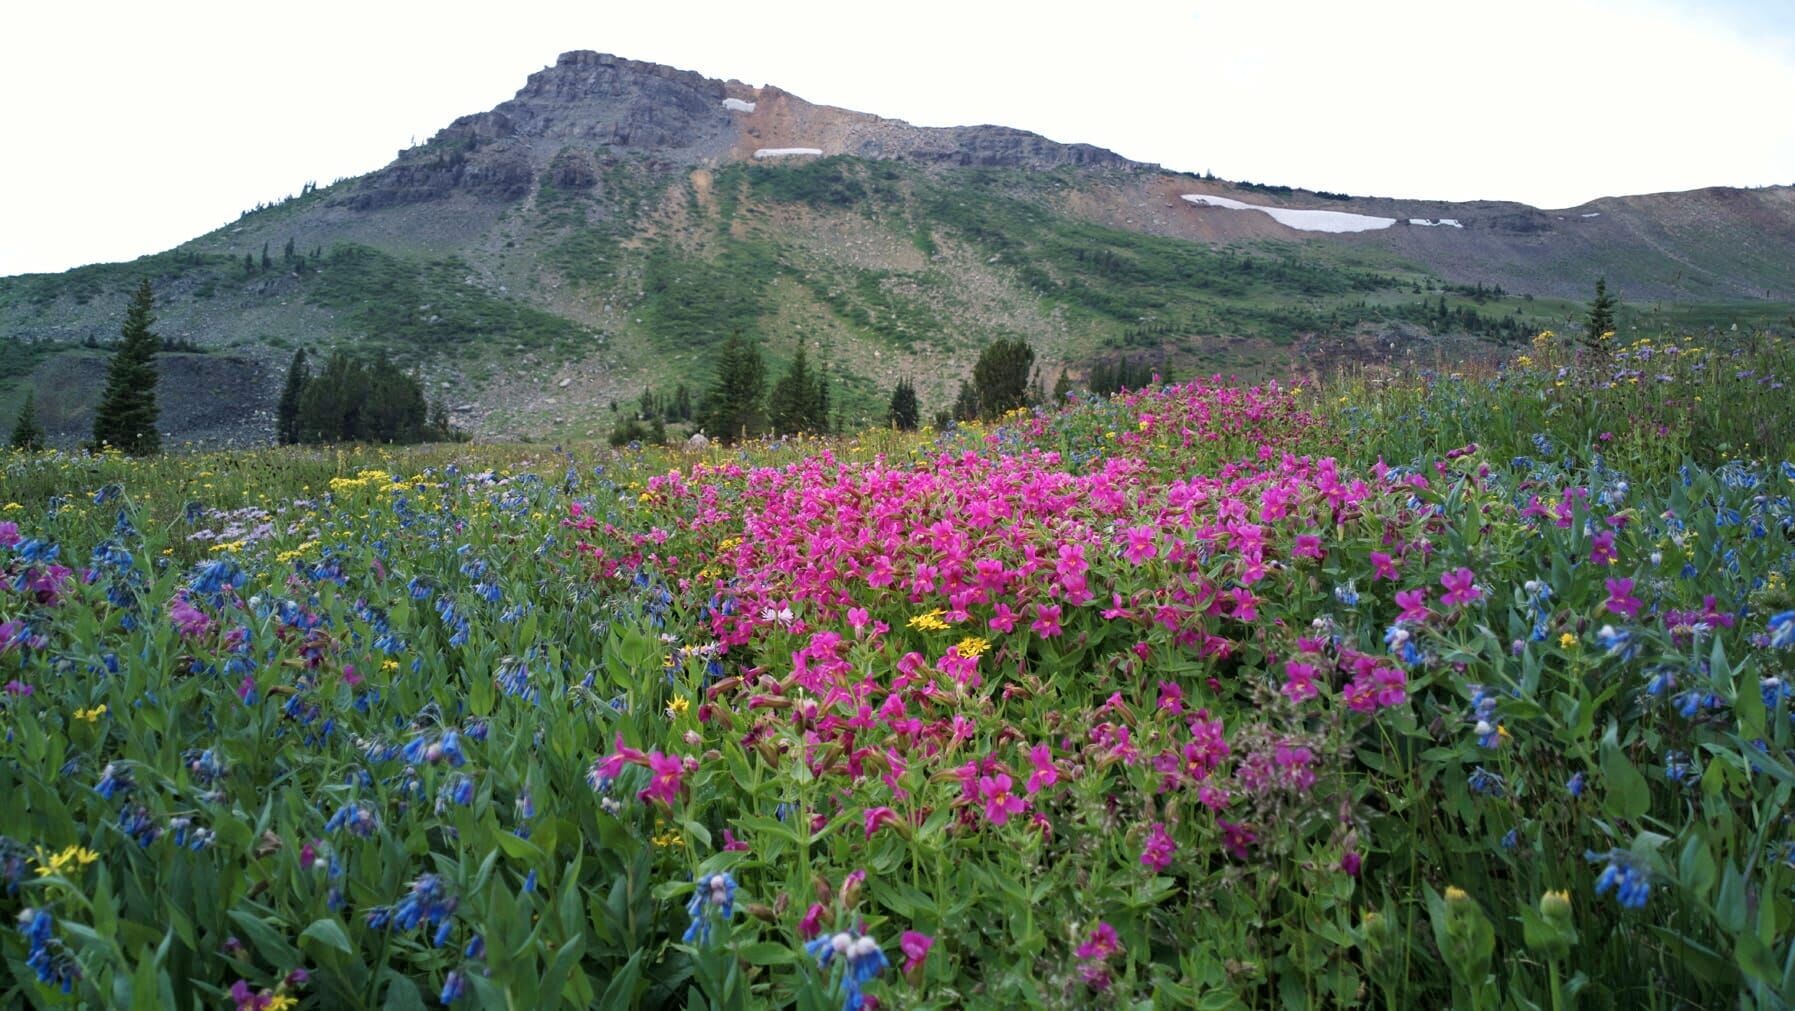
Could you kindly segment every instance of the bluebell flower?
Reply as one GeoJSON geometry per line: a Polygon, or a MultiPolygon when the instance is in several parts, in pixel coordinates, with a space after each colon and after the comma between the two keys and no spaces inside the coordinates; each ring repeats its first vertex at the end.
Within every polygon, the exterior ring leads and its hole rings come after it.
{"type": "Polygon", "coordinates": [[[452,970],[447,974],[439,998],[440,1002],[444,1004],[452,1004],[465,994],[467,987],[466,978],[460,970],[452,970]]]}
{"type": "Polygon", "coordinates": [[[1580,771],[1571,776],[1566,784],[1566,788],[1573,798],[1580,798],[1583,794],[1585,787],[1585,774],[1580,771]]]}
{"type": "Polygon", "coordinates": [[[101,777],[94,787],[95,792],[105,799],[112,799],[117,793],[127,793],[135,787],[134,780],[128,768],[120,766],[116,763],[109,762],[102,770],[101,777]]]}
{"type": "Polygon", "coordinates": [[[1784,649],[1795,645],[1795,610],[1787,610],[1774,615],[1768,620],[1769,645],[1773,648],[1784,649]]]}
{"type": "Polygon", "coordinates": [[[538,873],[533,867],[527,875],[523,885],[522,891],[527,894],[535,892],[538,884],[538,873]]]}
{"type": "Polygon", "coordinates": [[[467,942],[463,952],[464,957],[471,960],[479,960],[484,958],[485,952],[485,943],[482,935],[476,934],[467,942]]]}
{"type": "Polygon", "coordinates": [[[1606,861],[1606,866],[1598,877],[1594,891],[1599,897],[1612,888],[1623,908],[1642,909],[1648,901],[1651,887],[1649,872],[1635,861],[1631,854],[1616,848],[1603,855],[1590,851],[1586,852],[1585,859],[1593,863],[1606,861]]]}
{"type": "Polygon", "coordinates": [[[1470,775],[1467,781],[1468,785],[1474,793],[1499,797],[1503,796],[1505,791],[1505,783],[1499,775],[1491,772],[1482,766],[1477,766],[1470,775]]]}
{"type": "Polygon", "coordinates": [[[699,880],[687,908],[691,921],[683,936],[685,943],[702,943],[708,940],[710,933],[710,915],[713,911],[725,921],[732,917],[737,884],[732,875],[726,872],[720,872],[699,880]]]}

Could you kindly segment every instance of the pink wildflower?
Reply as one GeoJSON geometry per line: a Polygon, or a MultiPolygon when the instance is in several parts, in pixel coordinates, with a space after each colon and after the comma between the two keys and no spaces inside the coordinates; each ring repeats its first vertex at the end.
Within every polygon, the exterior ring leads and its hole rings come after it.
{"type": "Polygon", "coordinates": [[[931,936],[914,931],[904,931],[900,938],[900,948],[906,957],[902,973],[907,977],[913,977],[922,966],[935,941],[931,936]]]}
{"type": "Polygon", "coordinates": [[[1635,619],[1644,603],[1637,597],[1632,595],[1634,580],[1628,576],[1620,578],[1610,578],[1605,581],[1606,587],[1610,596],[1604,603],[1605,608],[1630,620],[1635,619]]]}
{"type": "Polygon", "coordinates": [[[1011,816],[1022,813],[1026,806],[1025,800],[1011,792],[1012,782],[1010,775],[1000,773],[995,776],[980,776],[978,783],[979,793],[983,799],[986,819],[995,825],[1005,825],[1011,816]]]}
{"type": "Polygon", "coordinates": [[[1426,603],[1427,589],[1423,587],[1400,591],[1395,596],[1395,601],[1401,609],[1398,620],[1404,622],[1425,622],[1430,615],[1426,603]]]}
{"type": "Polygon", "coordinates": [[[1031,625],[1031,629],[1045,638],[1052,638],[1061,634],[1062,630],[1060,625],[1061,609],[1058,605],[1036,605],[1037,618],[1031,625]]]}
{"type": "Polygon", "coordinates": [[[684,765],[679,756],[670,756],[655,750],[647,756],[647,763],[654,774],[650,784],[638,793],[639,799],[658,801],[670,808],[681,790],[684,765]]]}
{"type": "Polygon", "coordinates": [[[1140,858],[1141,863],[1157,872],[1163,871],[1171,862],[1176,850],[1176,845],[1167,832],[1163,823],[1155,822],[1150,829],[1148,838],[1140,858]]]}
{"type": "Polygon", "coordinates": [[[1373,580],[1382,579],[1396,582],[1399,572],[1399,566],[1393,557],[1387,553],[1374,551],[1369,555],[1374,568],[1373,580]]]}
{"type": "Polygon", "coordinates": [[[1447,591],[1442,598],[1442,603],[1448,607],[1472,603],[1481,598],[1483,591],[1474,585],[1475,576],[1472,569],[1461,567],[1453,571],[1442,574],[1439,581],[1447,591]]]}
{"type": "Polygon", "coordinates": [[[1025,787],[1027,793],[1031,795],[1038,793],[1042,789],[1056,783],[1059,778],[1056,763],[1052,757],[1050,745],[1043,743],[1032,747],[1028,753],[1033,769],[1025,787]]]}

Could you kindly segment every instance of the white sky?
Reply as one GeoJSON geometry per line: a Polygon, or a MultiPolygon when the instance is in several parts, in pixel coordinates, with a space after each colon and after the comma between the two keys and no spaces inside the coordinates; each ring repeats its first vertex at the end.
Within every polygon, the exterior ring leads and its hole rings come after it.
{"type": "Polygon", "coordinates": [[[563,50],[592,49],[785,88],[808,99],[929,125],[997,123],[1111,148],[1129,157],[1218,176],[1364,194],[1447,199],[1501,198],[1560,208],[1605,195],[1729,185],[1795,184],[1795,3],[1790,0],[1514,0],[1480,5],[1443,0],[1183,0],[1113,0],[1103,3],[908,0],[878,5],[829,0],[655,3],[626,0],[397,3],[384,0],[92,2],[15,2],[0,21],[0,98],[6,141],[0,161],[0,275],[123,259],[166,248],[225,223],[253,204],[378,167],[455,118],[499,104],[563,50]]]}

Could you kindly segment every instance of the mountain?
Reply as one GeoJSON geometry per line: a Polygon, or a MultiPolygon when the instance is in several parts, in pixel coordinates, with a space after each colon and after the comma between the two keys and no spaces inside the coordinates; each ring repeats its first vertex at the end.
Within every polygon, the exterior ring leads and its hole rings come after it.
{"type": "Polygon", "coordinates": [[[35,385],[42,419],[56,440],[74,442],[85,432],[129,292],[146,276],[158,292],[164,421],[174,441],[220,444],[268,441],[285,363],[295,347],[381,351],[417,368],[460,425],[480,436],[601,437],[648,392],[701,394],[714,347],[735,329],[760,338],[776,370],[803,340],[830,376],[849,421],[875,417],[896,378],[913,377],[927,412],[947,406],[981,345],[997,337],[1024,336],[1038,349],[1044,385],[1126,357],[1147,368],[1281,373],[1360,358],[1457,358],[1573,321],[1598,275],[1629,304],[1622,326],[1643,331],[1716,325],[1795,327],[1795,188],[1724,189],[1610,198],[1569,209],[1346,196],[1176,173],[1102,149],[997,126],[930,128],[807,102],[788,92],[590,52],[572,52],[532,76],[510,102],[461,118],[379,170],[252,210],[227,227],[140,260],[0,280],[0,418],[35,385]]]}

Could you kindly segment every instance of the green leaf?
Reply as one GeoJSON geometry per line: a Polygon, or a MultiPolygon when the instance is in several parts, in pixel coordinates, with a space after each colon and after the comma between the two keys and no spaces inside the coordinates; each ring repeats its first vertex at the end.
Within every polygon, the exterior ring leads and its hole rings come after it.
{"type": "Polygon", "coordinates": [[[384,1011],[427,1011],[424,997],[418,986],[410,979],[395,972],[390,972],[386,975],[389,981],[383,1005],[384,1011]]]}
{"type": "Polygon", "coordinates": [[[585,949],[585,936],[577,934],[567,940],[556,953],[543,977],[542,985],[538,992],[539,998],[546,1006],[560,1006],[562,991],[570,974],[577,965],[585,949]]]}
{"type": "Polygon", "coordinates": [[[1605,782],[1604,807],[1611,815],[1628,820],[1637,820],[1650,809],[1650,794],[1648,785],[1644,777],[1624,754],[1616,741],[1617,730],[1612,722],[1602,742],[1600,762],[1605,782]]]}
{"type": "Polygon", "coordinates": [[[742,959],[753,965],[781,965],[794,963],[798,960],[795,952],[789,945],[768,941],[763,941],[744,945],[736,952],[742,959]]]}
{"type": "Polygon", "coordinates": [[[597,1007],[605,1011],[627,1011],[636,1007],[636,993],[641,975],[641,962],[643,950],[638,948],[622,968],[616,973],[600,998],[597,1007]]]}
{"type": "Polygon", "coordinates": [[[309,940],[326,948],[338,951],[346,955],[354,955],[354,948],[342,925],[333,918],[321,918],[309,925],[301,934],[299,940],[302,946],[309,940]]]}

